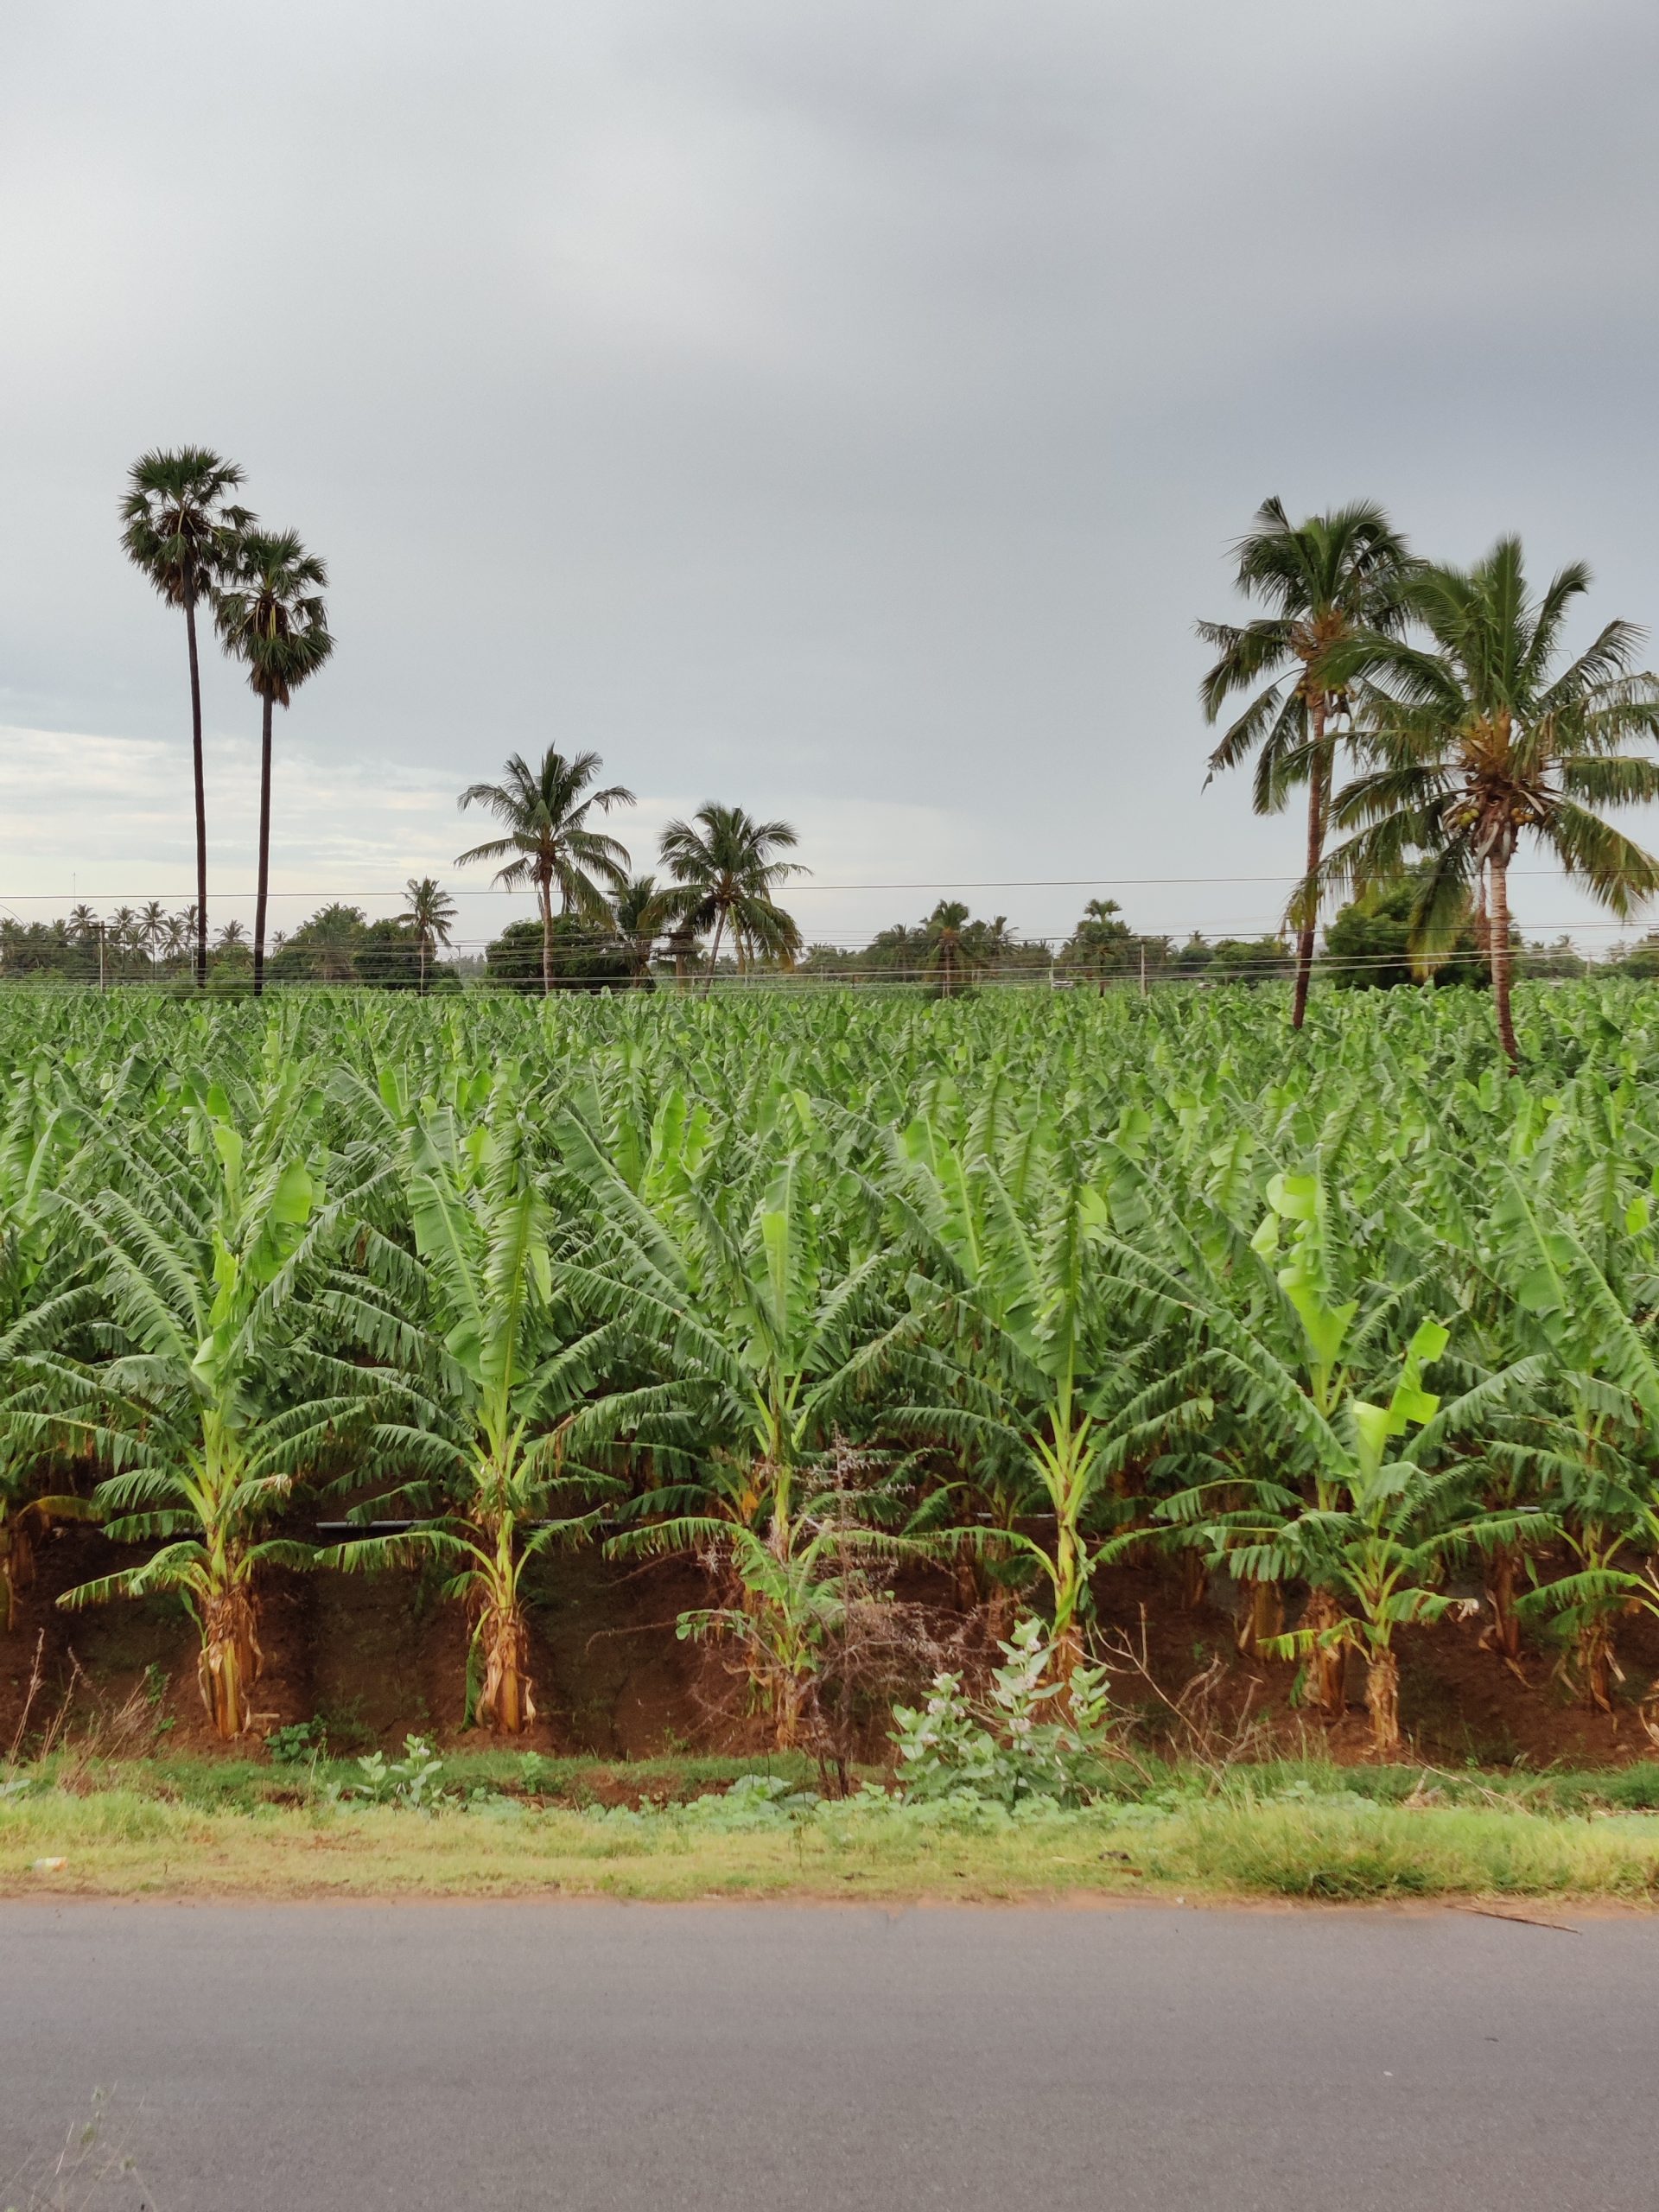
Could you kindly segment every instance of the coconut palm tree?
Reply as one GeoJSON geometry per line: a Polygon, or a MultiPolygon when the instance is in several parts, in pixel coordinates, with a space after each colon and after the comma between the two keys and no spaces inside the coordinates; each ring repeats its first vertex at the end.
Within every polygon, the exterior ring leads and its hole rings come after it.
{"type": "Polygon", "coordinates": [[[452,926],[457,914],[454,902],[434,878],[409,879],[406,885],[406,906],[398,919],[414,933],[419,950],[419,994],[424,995],[427,989],[427,971],[440,946],[447,948],[452,944],[452,926]]]}
{"type": "Polygon", "coordinates": [[[797,863],[778,861],[776,853],[798,845],[798,831],[784,821],[757,822],[742,809],[710,803],[698,810],[692,823],[672,821],[662,835],[661,857],[678,888],[671,894],[674,911],[698,931],[713,929],[708,988],[711,990],[722,936],[729,925],[741,971],[756,955],[791,962],[802,944],[798,925],[773,900],[773,890],[791,875],[809,872],[797,863]]]}
{"type": "Polygon", "coordinates": [[[614,904],[615,924],[628,949],[632,980],[637,988],[649,982],[651,961],[658,940],[671,912],[671,894],[658,884],[654,874],[628,879],[619,889],[614,904]]]}
{"type": "Polygon", "coordinates": [[[1659,798],[1659,761],[1629,747],[1659,736],[1659,677],[1633,668],[1643,632],[1624,621],[1610,622],[1581,655],[1561,665],[1560,637],[1570,610],[1591,584],[1587,567],[1575,563],[1558,573],[1540,598],[1529,594],[1520,540],[1506,537],[1473,569],[1422,565],[1401,583],[1401,604],[1429,639],[1421,647],[1387,632],[1356,635],[1332,653],[1327,681],[1366,685],[1363,735],[1369,766],[1336,798],[1332,818],[1354,834],[1309,875],[1308,895],[1398,875],[1414,854],[1428,855],[1409,920],[1408,946],[1423,973],[1446,959],[1476,890],[1484,894],[1488,950],[1500,1039],[1511,1069],[1519,1065],[1511,1008],[1512,956],[1507,874],[1522,834],[1530,836],[1612,913],[1624,919],[1659,887],[1659,861],[1605,822],[1600,809],[1659,798]]]}
{"type": "Polygon", "coordinates": [[[137,916],[140,940],[148,957],[153,976],[158,954],[166,944],[168,931],[168,918],[160,900],[151,899],[144,903],[137,916]]]}
{"type": "Polygon", "coordinates": [[[568,758],[550,747],[535,770],[518,753],[509,756],[500,784],[475,783],[461,795],[459,807],[483,806],[505,825],[506,835],[477,845],[457,857],[456,865],[500,860],[494,880],[508,889],[534,888],[543,924],[543,977],[544,995],[553,988],[553,887],[558,886],[562,913],[575,912],[589,922],[608,930],[613,916],[596,877],[617,891],[625,882],[629,854],[619,842],[588,826],[588,817],[595,805],[607,815],[613,806],[634,804],[634,793],[620,785],[589,791],[601,766],[601,756],[590,750],[568,758]]]}
{"type": "Polygon", "coordinates": [[[231,541],[254,521],[250,512],[232,503],[228,496],[244,480],[243,469],[203,447],[148,452],[131,467],[121,511],[124,550],[168,604],[181,607],[186,617],[191,702],[197,871],[195,978],[204,987],[207,973],[206,806],[196,607],[212,591],[231,541]]]}
{"type": "Polygon", "coordinates": [[[969,920],[969,908],[961,901],[940,901],[925,925],[929,945],[924,966],[936,977],[940,995],[948,998],[965,988],[973,976],[982,969],[984,963],[964,939],[963,931],[969,920]]]}
{"type": "Polygon", "coordinates": [[[262,702],[260,805],[252,987],[256,997],[263,991],[268,893],[273,707],[290,705],[293,691],[327,660],[334,647],[321,594],[328,581],[323,561],[307,552],[296,532],[269,533],[250,530],[238,534],[231,548],[227,582],[214,594],[214,619],[227,651],[248,667],[250,686],[262,702]]]}
{"type": "MultiPolygon", "coordinates": [[[[1197,632],[1218,655],[1199,687],[1206,721],[1214,723],[1230,696],[1254,690],[1255,695],[1211,755],[1209,779],[1258,753],[1253,804],[1259,814],[1277,812],[1298,785],[1307,785],[1307,856],[1304,890],[1315,878],[1325,836],[1337,746],[1351,721],[1348,690],[1325,671],[1329,649],[1357,632],[1395,635],[1402,626],[1397,594],[1409,557],[1381,506],[1361,501],[1292,526],[1281,500],[1270,497],[1257,513],[1255,528],[1235,547],[1238,591],[1265,602],[1271,612],[1242,626],[1201,620],[1197,632]]],[[[1305,1020],[1318,907],[1299,894],[1287,917],[1300,926],[1292,1027],[1300,1029],[1305,1020]]]]}
{"type": "Polygon", "coordinates": [[[124,905],[116,909],[109,920],[109,943],[119,972],[124,973],[130,956],[141,948],[141,939],[137,916],[130,906],[124,905]]]}

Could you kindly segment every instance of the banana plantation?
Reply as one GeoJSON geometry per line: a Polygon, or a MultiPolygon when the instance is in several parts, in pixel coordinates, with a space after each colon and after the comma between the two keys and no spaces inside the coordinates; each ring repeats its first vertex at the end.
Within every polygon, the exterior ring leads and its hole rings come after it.
{"type": "Polygon", "coordinates": [[[1015,1650],[1046,1675],[1055,1712],[1101,1703],[1101,1663],[1156,1606],[1224,1616],[1238,1669],[1273,1685],[1290,1726],[1350,1723],[1384,1758],[1410,1739],[1416,1640],[1453,1632],[1521,1694],[1621,1720],[1632,1749],[1659,1732],[1646,1651],[1659,1618],[1659,1001],[1630,982],[1522,988],[1517,1074],[1497,1055],[1490,1002],[1462,989],[1316,1000],[1300,1034],[1268,992],[867,999],[367,1000],[216,1005],[13,992],[0,1007],[0,1566],[8,1676],[28,1670],[22,1611],[48,1545],[83,1564],[52,1616],[146,1604],[188,1625],[207,1726],[226,1740],[256,1732],[280,1663],[266,1629],[273,1586],[390,1574],[454,1624],[455,1702],[470,1726],[518,1739],[557,1698],[526,1596],[552,1560],[583,1553],[628,1580],[676,1571],[677,1635],[726,1699],[708,1725],[843,1761],[887,1740],[895,1704],[1015,1650]]]}

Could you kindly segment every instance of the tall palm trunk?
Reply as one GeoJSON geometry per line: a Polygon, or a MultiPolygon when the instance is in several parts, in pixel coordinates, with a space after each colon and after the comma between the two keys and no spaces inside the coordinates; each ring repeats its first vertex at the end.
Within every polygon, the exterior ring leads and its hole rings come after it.
{"type": "Polygon", "coordinates": [[[205,988],[207,972],[207,831],[201,705],[194,595],[193,591],[185,597],[191,697],[197,883],[197,937],[194,962],[196,986],[205,988]]]}
{"type": "Polygon", "coordinates": [[[257,865],[253,967],[253,992],[256,998],[263,994],[269,879],[273,701],[268,693],[263,698],[259,821],[257,836],[257,865]]]}
{"type": "Polygon", "coordinates": [[[1493,855],[1487,861],[1490,886],[1490,961],[1495,1005],[1501,1042],[1511,1071],[1519,1071],[1519,1053],[1511,1014],[1512,952],[1510,944],[1510,926],[1507,893],[1507,860],[1493,855]]]}
{"type": "Polygon", "coordinates": [[[711,993],[714,987],[715,968],[726,919],[727,907],[722,904],[717,906],[715,927],[709,956],[709,972],[708,982],[705,988],[705,995],[711,993]]]}
{"type": "Polygon", "coordinates": [[[543,922],[543,949],[542,969],[544,997],[550,995],[552,988],[553,948],[553,921],[550,893],[550,881],[544,877],[538,884],[543,922]]]}
{"type": "MultiPolygon", "coordinates": [[[[1321,861],[1328,800],[1330,762],[1325,746],[1327,698],[1322,690],[1312,690],[1307,701],[1312,734],[1313,758],[1309,768],[1306,875],[1310,887],[1321,861]]],[[[1318,912],[1311,897],[1300,929],[1293,1013],[1293,1029],[1300,1031],[1304,1025],[1310,984],[1318,912]]]]}

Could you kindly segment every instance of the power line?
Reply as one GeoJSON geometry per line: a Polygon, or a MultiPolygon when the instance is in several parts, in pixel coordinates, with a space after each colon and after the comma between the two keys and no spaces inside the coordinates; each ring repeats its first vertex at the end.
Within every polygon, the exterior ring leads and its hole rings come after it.
{"type": "MultiPolygon", "coordinates": [[[[876,881],[847,884],[802,880],[786,886],[790,898],[803,893],[921,892],[936,891],[1229,886],[1238,884],[1298,884],[1304,879],[1300,872],[1261,874],[1114,876],[1083,879],[957,879],[927,881],[876,881]]],[[[362,899],[400,899],[407,897],[406,887],[360,888],[353,890],[279,889],[272,886],[268,899],[311,899],[341,901],[362,899]]],[[[459,898],[493,897],[523,899],[530,895],[520,888],[461,883],[443,886],[449,896],[459,898]]],[[[101,899],[156,899],[193,902],[194,889],[159,893],[152,888],[134,894],[105,891],[92,894],[101,899]]],[[[5,898],[25,903],[79,899],[77,891],[5,893],[5,898]]],[[[1562,880],[1563,870],[1510,868],[1510,880],[1545,877],[1562,880]]],[[[216,890],[215,900],[254,898],[255,887],[216,890]]],[[[1371,880],[1379,883],[1414,880],[1408,870],[1371,880]]],[[[1574,874],[1565,874],[1567,883],[1579,880],[1574,874]]]]}

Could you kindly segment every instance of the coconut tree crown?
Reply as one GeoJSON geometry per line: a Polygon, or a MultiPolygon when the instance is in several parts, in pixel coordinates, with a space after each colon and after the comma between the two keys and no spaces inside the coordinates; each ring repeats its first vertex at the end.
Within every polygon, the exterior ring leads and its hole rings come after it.
{"type": "Polygon", "coordinates": [[[1409,919],[1409,943],[1421,973],[1445,959],[1474,892],[1489,901],[1488,939],[1501,1034],[1511,1064],[1518,1057],[1510,1019],[1507,873],[1522,836],[1531,836],[1611,913],[1624,918],[1659,888],[1659,861],[1604,818],[1602,809],[1659,799],[1659,761],[1630,747],[1659,739],[1659,677],[1635,667],[1643,633],[1628,622],[1611,621],[1578,657],[1562,663],[1565,623],[1592,581],[1583,563],[1563,568],[1537,598],[1528,590],[1521,542],[1509,537],[1471,569],[1422,565],[1404,583],[1404,607],[1427,642],[1361,633],[1332,652],[1331,679],[1363,685],[1360,734],[1368,765],[1334,800],[1334,823],[1353,833],[1320,864],[1314,887],[1360,890],[1404,873],[1414,855],[1428,855],[1409,919]]]}
{"type": "Polygon", "coordinates": [[[461,795],[460,807],[481,806],[505,825],[505,835],[480,843],[458,856],[457,866],[499,860],[495,880],[505,888],[558,888],[563,912],[576,911],[600,923],[609,922],[609,909],[598,878],[617,889],[625,882],[629,855],[621,842],[589,827],[588,817],[595,806],[602,812],[636,803],[633,792],[620,785],[590,791],[602,765],[600,754],[590,750],[568,757],[550,747],[534,768],[518,753],[508,758],[500,783],[476,783],[461,795]]]}
{"type": "Polygon", "coordinates": [[[757,821],[742,808],[709,803],[697,810],[690,823],[678,819],[669,824],[661,839],[661,858],[677,887],[671,895],[675,912],[698,934],[713,929],[709,985],[722,934],[729,926],[742,964],[753,955],[792,961],[802,943],[798,924],[775,902],[774,891],[791,876],[808,873],[802,865],[777,857],[799,842],[796,830],[784,820],[757,821]]]}
{"type": "MultiPolygon", "coordinates": [[[[1411,564],[1403,544],[1380,505],[1360,501],[1293,525],[1277,498],[1267,500],[1236,548],[1236,587],[1269,612],[1243,626],[1200,621],[1198,634],[1218,653],[1199,687],[1206,721],[1215,723],[1227,701],[1239,693],[1255,693],[1211,754],[1206,780],[1257,755],[1252,801],[1258,814],[1279,811],[1294,787],[1306,786],[1308,812],[1306,882],[1313,878],[1322,855],[1337,747],[1351,726],[1348,692],[1327,671],[1331,650],[1356,633],[1396,635],[1403,620],[1400,586],[1411,564]]],[[[1317,914],[1305,899],[1293,899],[1290,914],[1300,931],[1293,1024],[1302,1024],[1311,974],[1317,914]]]]}

